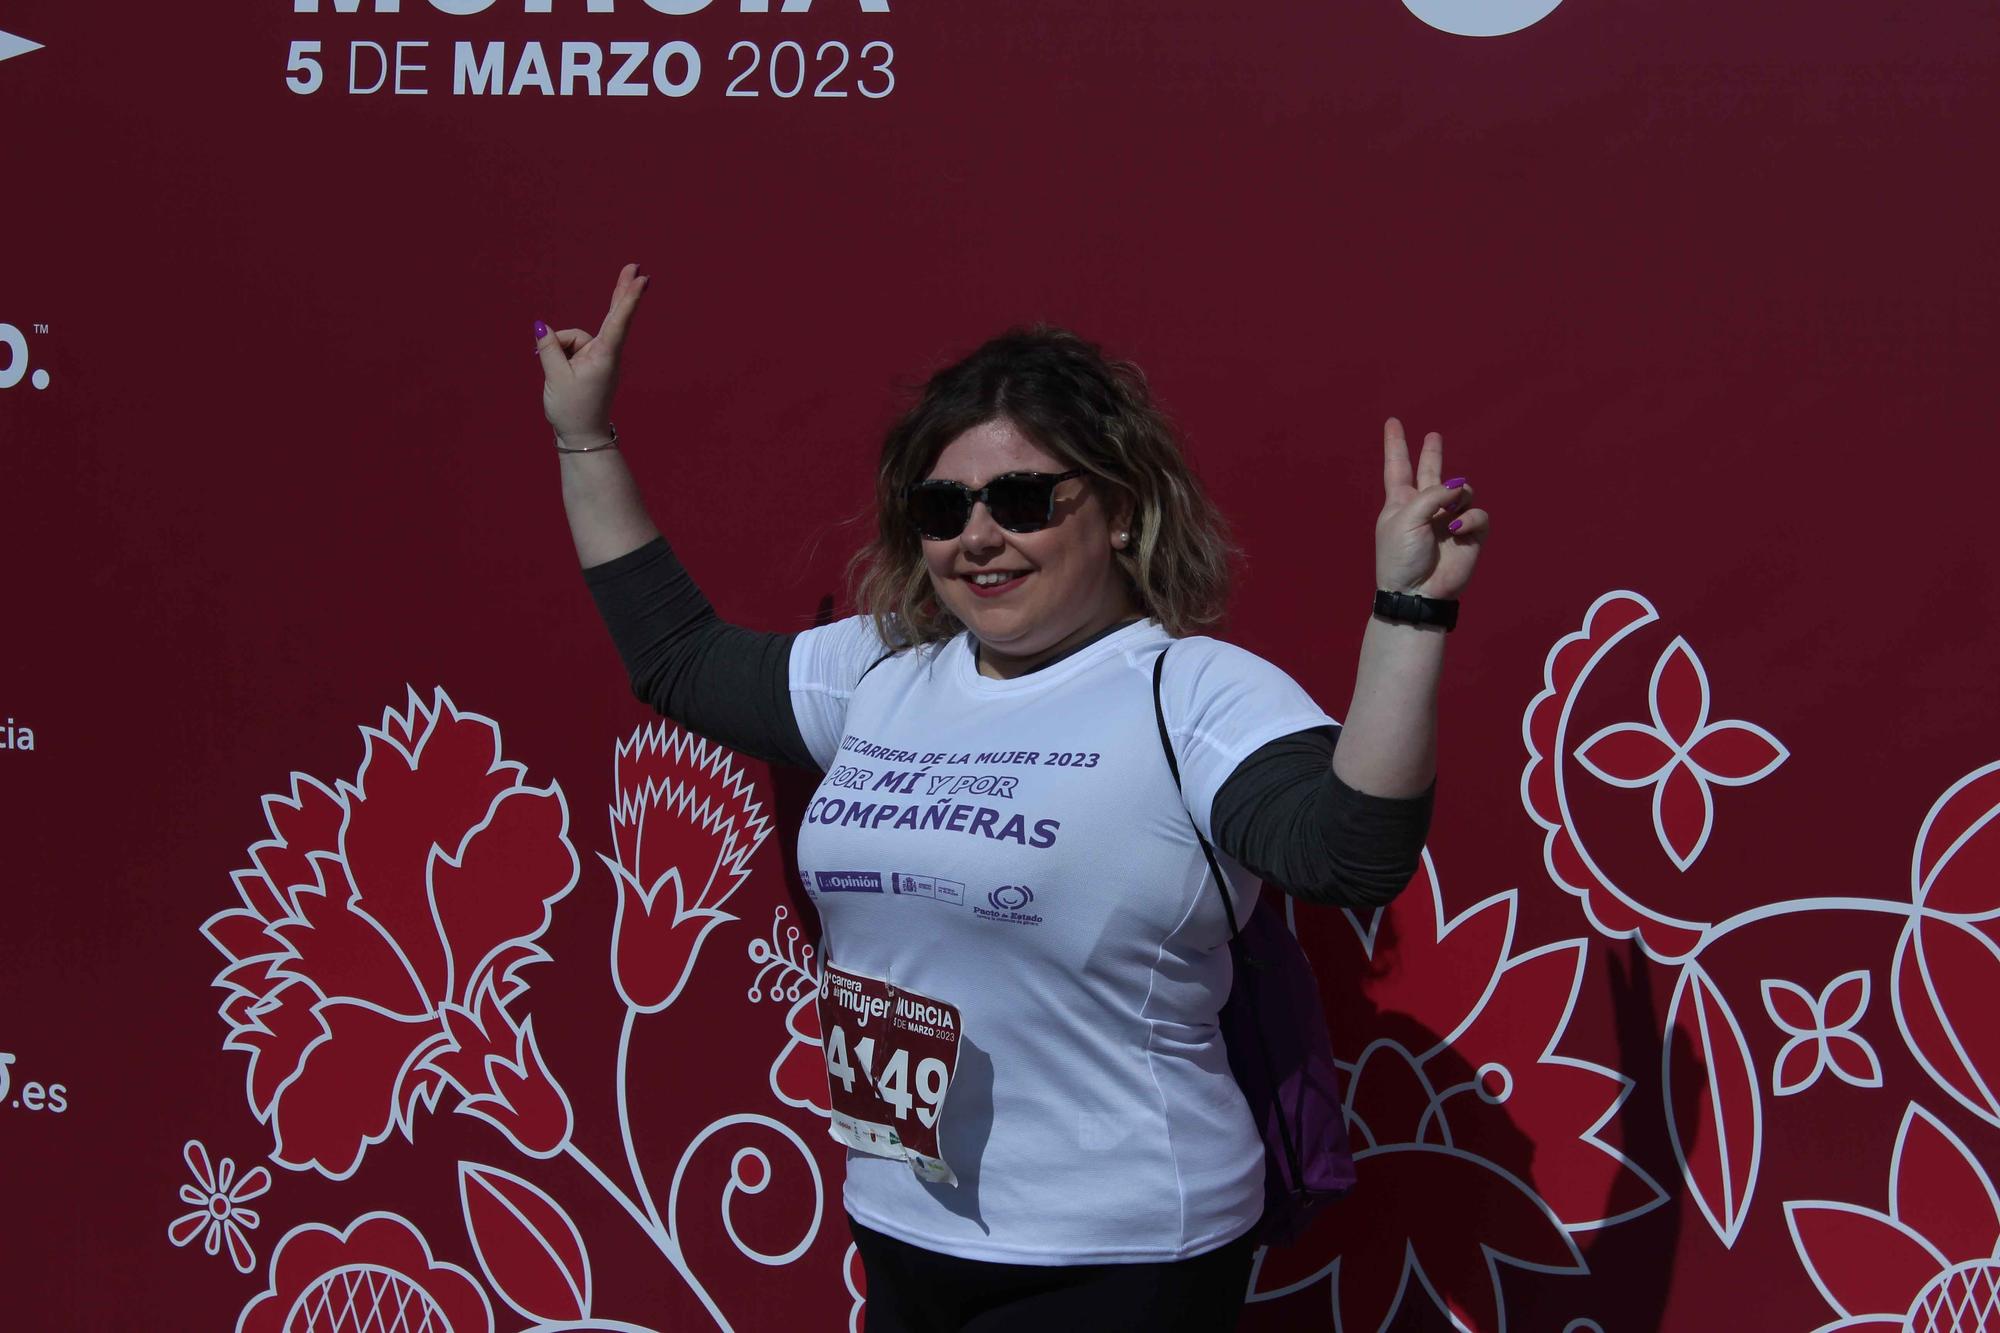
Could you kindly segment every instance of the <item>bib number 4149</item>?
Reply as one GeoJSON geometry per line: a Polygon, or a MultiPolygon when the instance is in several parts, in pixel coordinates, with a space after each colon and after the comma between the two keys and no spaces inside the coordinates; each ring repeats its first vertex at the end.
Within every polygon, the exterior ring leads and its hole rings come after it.
{"type": "Polygon", "coordinates": [[[892,1048],[878,1071],[873,1066],[878,1044],[875,1036],[861,1036],[854,1044],[852,1065],[849,1061],[847,1034],[844,1027],[836,1022],[826,1038],[826,1059],[830,1079],[838,1080],[844,1093],[855,1091],[857,1074],[864,1082],[872,1084],[874,1092],[900,1122],[914,1114],[920,1124],[928,1129],[936,1124],[949,1083],[951,1070],[944,1059],[928,1055],[917,1060],[913,1081],[910,1074],[911,1052],[903,1047],[892,1048]]]}
{"type": "Polygon", "coordinates": [[[832,1110],[832,1137],[861,1152],[908,1161],[922,1179],[957,1184],[939,1149],[939,1127],[955,1066],[961,1028],[957,1007],[878,979],[827,965],[822,976],[819,1007],[832,1110]]]}

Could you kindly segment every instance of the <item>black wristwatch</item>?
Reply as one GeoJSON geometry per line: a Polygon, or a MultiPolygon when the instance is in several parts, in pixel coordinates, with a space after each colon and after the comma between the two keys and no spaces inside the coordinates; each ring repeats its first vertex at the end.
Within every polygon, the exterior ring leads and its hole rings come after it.
{"type": "Polygon", "coordinates": [[[1374,594],[1373,613],[1389,620],[1420,625],[1437,625],[1447,632],[1454,628],[1458,620],[1459,602],[1455,599],[1433,599],[1414,594],[1393,592],[1378,589],[1374,594]]]}

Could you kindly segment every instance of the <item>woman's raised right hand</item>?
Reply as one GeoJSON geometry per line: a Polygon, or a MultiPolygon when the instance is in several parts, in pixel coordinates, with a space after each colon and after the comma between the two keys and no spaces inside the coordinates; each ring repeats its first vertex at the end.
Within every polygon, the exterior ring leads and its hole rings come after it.
{"type": "Polygon", "coordinates": [[[620,272],[608,313],[595,337],[578,328],[551,330],[541,320],[536,322],[536,349],[544,374],[542,401],[546,419],[566,445],[581,447],[608,442],[611,437],[610,407],[618,381],[622,348],[632,315],[649,281],[637,264],[629,264],[620,272]]]}

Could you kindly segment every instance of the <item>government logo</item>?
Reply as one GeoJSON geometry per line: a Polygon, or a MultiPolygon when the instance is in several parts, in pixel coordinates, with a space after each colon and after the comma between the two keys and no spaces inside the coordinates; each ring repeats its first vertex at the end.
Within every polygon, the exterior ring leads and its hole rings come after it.
{"type": "Polygon", "coordinates": [[[891,891],[898,896],[919,897],[953,905],[963,905],[965,898],[965,886],[960,882],[933,876],[897,873],[891,876],[891,891]]]}

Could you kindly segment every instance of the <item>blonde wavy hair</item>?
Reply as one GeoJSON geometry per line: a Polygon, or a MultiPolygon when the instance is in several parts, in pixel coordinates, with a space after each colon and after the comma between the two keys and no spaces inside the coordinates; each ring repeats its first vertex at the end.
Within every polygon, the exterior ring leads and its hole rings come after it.
{"type": "Polygon", "coordinates": [[[848,574],[856,605],[872,616],[884,643],[917,646],[950,640],[964,627],[939,603],[924,563],[920,538],[905,513],[908,488],[925,477],[946,445],[969,429],[1001,418],[1069,466],[1086,470],[1109,503],[1113,492],[1132,498],[1134,541],[1112,553],[1143,611],[1177,638],[1220,620],[1226,606],[1232,548],[1224,519],[1189,468],[1175,427],[1152,399],[1144,375],[1135,364],[1107,359],[1097,346],[1062,328],[1040,325],[1008,331],[930,377],[915,403],[889,431],[882,446],[876,496],[877,535],[850,560],[848,574]]]}

